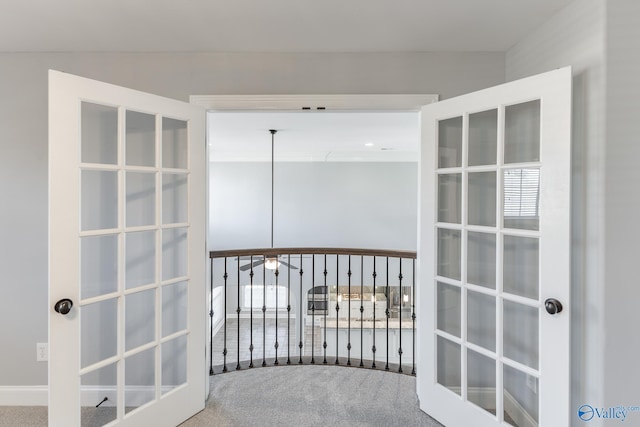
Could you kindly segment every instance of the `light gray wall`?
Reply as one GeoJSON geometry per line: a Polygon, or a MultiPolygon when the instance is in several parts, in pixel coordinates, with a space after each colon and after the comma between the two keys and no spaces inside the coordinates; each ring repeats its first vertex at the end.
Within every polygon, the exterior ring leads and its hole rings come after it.
{"type": "MultiPolygon", "coordinates": [[[[601,302],[605,315],[606,334],[603,341],[605,378],[603,388],[605,405],[623,405],[640,400],[637,386],[640,382],[640,370],[638,366],[640,351],[640,341],[638,337],[640,289],[637,278],[638,246],[640,239],[640,228],[636,226],[640,204],[640,192],[637,187],[638,160],[640,156],[640,85],[637,80],[640,75],[640,29],[637,24],[640,13],[640,3],[633,0],[612,0],[607,2],[606,81],[606,177],[604,205],[606,209],[605,225],[604,276],[604,298],[601,302]]],[[[633,423],[640,423],[640,414],[630,414],[633,423]]]]}
{"type": "MultiPolygon", "coordinates": [[[[275,166],[274,217],[274,247],[346,247],[416,251],[417,205],[417,162],[277,162],[275,166]]],[[[270,246],[271,164],[263,162],[213,162],[210,167],[211,174],[210,189],[210,247],[214,249],[261,248],[270,246]]]]}
{"type": "MultiPolygon", "coordinates": [[[[585,403],[604,406],[606,398],[603,386],[608,370],[605,366],[603,346],[606,322],[605,311],[602,303],[605,293],[605,273],[605,171],[605,149],[609,150],[605,140],[605,0],[576,0],[506,53],[506,77],[508,81],[569,65],[573,66],[572,186],[572,281],[571,285],[572,357],[572,411],[585,403]]],[[[572,423],[577,426],[582,422],[572,413],[572,423]]]]}
{"type": "Polygon", "coordinates": [[[25,54],[0,54],[0,194],[5,202],[0,210],[0,269],[1,275],[0,294],[4,309],[0,311],[0,337],[4,348],[0,370],[0,385],[41,385],[47,382],[47,364],[35,361],[35,343],[47,341],[47,160],[47,70],[51,68],[182,100],[193,94],[235,94],[436,93],[446,98],[504,82],[504,53],[294,54],[208,54],[204,53],[126,54],[65,53],[25,54]]]}

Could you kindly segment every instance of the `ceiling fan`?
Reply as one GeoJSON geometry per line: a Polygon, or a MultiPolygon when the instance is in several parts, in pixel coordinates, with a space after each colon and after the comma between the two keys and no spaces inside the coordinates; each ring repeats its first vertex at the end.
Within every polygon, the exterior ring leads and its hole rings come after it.
{"type": "MultiPolygon", "coordinates": [[[[265,264],[265,268],[271,270],[276,270],[281,264],[291,269],[298,269],[298,268],[282,260],[283,255],[276,257],[266,257],[259,255],[246,257],[241,257],[238,259],[250,260],[251,262],[238,268],[242,271],[246,271],[258,266],[265,264]],[[254,262],[253,259],[257,259],[254,262]]],[[[277,132],[275,129],[270,129],[271,137],[271,247],[272,250],[274,247],[273,243],[274,241],[274,139],[277,132]]]]}

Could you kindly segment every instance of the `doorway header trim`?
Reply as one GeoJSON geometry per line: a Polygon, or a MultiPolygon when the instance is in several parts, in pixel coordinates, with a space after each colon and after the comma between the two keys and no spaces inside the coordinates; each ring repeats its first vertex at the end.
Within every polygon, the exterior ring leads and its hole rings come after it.
{"type": "Polygon", "coordinates": [[[433,94],[336,94],[334,95],[194,95],[190,96],[190,102],[210,110],[404,110],[420,110],[421,107],[438,101],[440,96],[433,94]]]}

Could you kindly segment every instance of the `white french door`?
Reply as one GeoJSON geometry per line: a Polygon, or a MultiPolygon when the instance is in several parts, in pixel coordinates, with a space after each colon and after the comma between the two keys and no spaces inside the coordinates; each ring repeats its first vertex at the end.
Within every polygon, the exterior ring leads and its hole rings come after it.
{"type": "Polygon", "coordinates": [[[174,426],[204,408],[207,373],[205,366],[206,315],[205,180],[205,111],[201,107],[50,70],[49,79],[49,298],[50,305],[49,426],[151,425],[174,426]]]}
{"type": "Polygon", "coordinates": [[[421,187],[419,254],[420,261],[418,374],[417,387],[421,408],[448,427],[511,425],[521,427],[569,425],[570,199],[571,69],[565,68],[425,106],[422,111],[421,187]]]}

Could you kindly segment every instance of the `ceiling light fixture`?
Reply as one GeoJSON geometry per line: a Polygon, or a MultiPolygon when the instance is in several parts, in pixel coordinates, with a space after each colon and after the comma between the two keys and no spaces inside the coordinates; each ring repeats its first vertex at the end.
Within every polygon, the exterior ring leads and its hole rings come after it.
{"type": "MultiPolygon", "coordinates": [[[[274,247],[274,157],[275,159],[274,152],[275,154],[274,145],[274,140],[277,130],[273,129],[268,130],[271,134],[271,249],[275,248],[274,247]]],[[[272,270],[276,270],[280,265],[276,257],[270,257],[265,259],[265,268],[272,270]]]]}
{"type": "MultiPolygon", "coordinates": [[[[270,129],[271,137],[271,226],[270,233],[271,237],[270,244],[270,248],[274,250],[274,181],[275,155],[274,141],[275,143],[275,135],[278,131],[274,129],[270,129]]],[[[245,271],[257,266],[264,264],[265,268],[271,270],[277,270],[282,264],[291,269],[297,269],[297,267],[291,265],[286,262],[278,260],[278,256],[268,256],[240,267],[240,270],[245,271]]],[[[249,258],[253,261],[253,256],[249,258]]]]}

